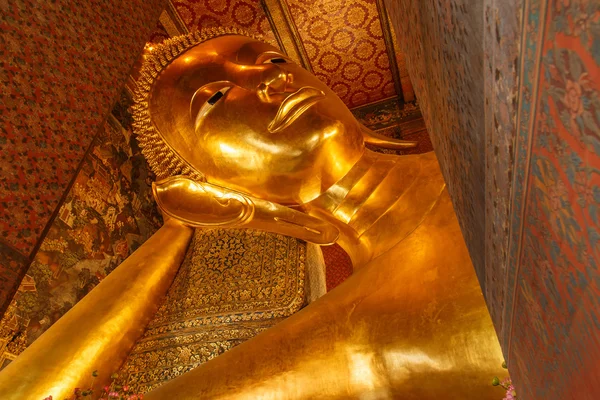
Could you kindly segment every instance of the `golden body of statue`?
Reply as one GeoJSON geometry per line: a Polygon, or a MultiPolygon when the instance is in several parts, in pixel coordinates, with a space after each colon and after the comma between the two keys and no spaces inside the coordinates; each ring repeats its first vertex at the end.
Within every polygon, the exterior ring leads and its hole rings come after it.
{"type": "Polygon", "coordinates": [[[364,142],[390,148],[406,148],[415,144],[381,137],[360,125],[339,98],[323,83],[272,46],[235,32],[213,31],[173,39],[157,49],[144,68],[135,107],[136,127],[145,155],[161,180],[153,188],[160,208],[172,218],[145,244],[0,374],[0,390],[11,388],[18,398],[41,398],[49,393],[59,397],[82,382],[93,368],[115,371],[150,318],[175,273],[191,236],[191,227],[254,228],[285,234],[319,244],[339,243],[350,255],[356,272],[342,285],[275,327],[148,394],[147,399],[302,398],[498,399],[498,393],[490,389],[490,378],[501,373],[502,354],[434,154],[395,156],[366,151],[364,142]],[[94,315],[93,330],[86,326],[94,315]]]}

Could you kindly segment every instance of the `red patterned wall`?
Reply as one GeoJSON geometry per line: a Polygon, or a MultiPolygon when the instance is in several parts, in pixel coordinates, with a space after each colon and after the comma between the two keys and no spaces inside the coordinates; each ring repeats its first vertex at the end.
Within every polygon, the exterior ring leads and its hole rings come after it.
{"type": "Polygon", "coordinates": [[[330,291],[336,287],[352,275],[353,269],[350,257],[339,245],[335,244],[334,245],[321,247],[326,268],[326,285],[327,291],[330,291]]]}
{"type": "Polygon", "coordinates": [[[515,176],[512,207],[505,319],[507,327],[502,341],[508,353],[508,362],[520,396],[527,399],[559,400],[591,400],[600,398],[600,256],[600,53],[600,3],[592,1],[565,1],[529,0],[524,2],[525,10],[517,132],[515,176]]]}
{"type": "Polygon", "coordinates": [[[124,1],[120,0],[107,2],[98,0],[64,1],[9,0],[3,3],[0,24],[0,62],[2,78],[0,82],[0,217],[0,313],[5,309],[6,304],[16,289],[32,254],[69,184],[86,150],[110,111],[129,72],[165,5],[165,0],[124,1]]]}

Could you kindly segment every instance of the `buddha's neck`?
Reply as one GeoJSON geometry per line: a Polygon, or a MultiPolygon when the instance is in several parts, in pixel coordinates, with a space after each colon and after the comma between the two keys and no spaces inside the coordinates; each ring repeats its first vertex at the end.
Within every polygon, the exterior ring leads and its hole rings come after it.
{"type": "Polygon", "coordinates": [[[348,173],[319,197],[306,205],[307,212],[326,218],[337,225],[345,238],[341,238],[340,244],[344,247],[344,241],[347,247],[358,246],[357,252],[366,254],[350,256],[364,261],[376,256],[399,241],[416,226],[438,198],[444,185],[435,155],[431,153],[415,156],[398,156],[375,153],[366,149],[364,154],[348,173]]]}

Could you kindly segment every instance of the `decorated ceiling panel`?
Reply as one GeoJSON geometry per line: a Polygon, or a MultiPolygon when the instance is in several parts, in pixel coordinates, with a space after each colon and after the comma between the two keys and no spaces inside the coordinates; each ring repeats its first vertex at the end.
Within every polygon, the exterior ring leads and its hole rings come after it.
{"type": "Polygon", "coordinates": [[[174,7],[189,31],[194,31],[203,28],[216,27],[221,26],[242,28],[250,33],[262,35],[268,41],[276,46],[277,42],[273,33],[268,19],[261,5],[261,0],[185,0],[172,2],[174,7]]]}
{"type": "Polygon", "coordinates": [[[287,0],[302,43],[307,53],[315,75],[328,84],[345,103],[352,108],[397,95],[395,88],[381,25],[380,17],[375,0],[319,0],[310,2],[303,0],[287,0]]]}

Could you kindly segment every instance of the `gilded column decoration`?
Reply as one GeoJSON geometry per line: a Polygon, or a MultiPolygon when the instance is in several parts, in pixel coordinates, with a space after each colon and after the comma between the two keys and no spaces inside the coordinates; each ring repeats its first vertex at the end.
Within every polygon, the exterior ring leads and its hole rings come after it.
{"type": "Polygon", "coordinates": [[[307,70],[312,71],[310,59],[305,49],[287,4],[284,0],[261,0],[261,4],[264,10],[280,48],[289,56],[301,65],[307,70]]]}
{"type": "Polygon", "coordinates": [[[163,304],[122,367],[120,373],[123,383],[129,385],[135,392],[147,392],[164,382],[182,374],[217,356],[260,333],[301,308],[305,298],[305,273],[306,243],[290,237],[252,230],[197,229],[185,259],[163,304]]]}
{"type": "Polygon", "coordinates": [[[167,7],[163,11],[160,16],[159,20],[162,25],[168,33],[170,37],[188,33],[189,31],[185,24],[179,15],[172,1],[167,1],[167,7]]]}

